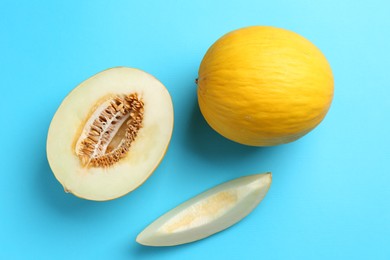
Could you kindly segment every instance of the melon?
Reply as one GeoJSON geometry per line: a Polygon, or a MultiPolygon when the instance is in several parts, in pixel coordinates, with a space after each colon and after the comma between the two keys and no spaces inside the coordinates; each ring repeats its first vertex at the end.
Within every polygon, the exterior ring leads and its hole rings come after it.
{"type": "Polygon", "coordinates": [[[47,157],[52,171],[57,179],[62,185],[65,191],[84,199],[100,201],[110,200],[123,196],[141,185],[154,171],[166,153],[172,134],[174,118],[172,101],[169,93],[162,83],[151,75],[138,69],[122,67],[116,67],[99,73],[84,81],[67,95],[54,115],[49,128],[47,139],[47,157]]]}
{"type": "Polygon", "coordinates": [[[198,101],[201,112],[208,123],[213,129],[228,139],[243,144],[253,146],[272,146],[292,142],[304,136],[320,124],[325,117],[331,105],[334,89],[334,82],[331,68],[324,54],[311,42],[297,33],[284,29],[267,26],[251,26],[230,32],[218,39],[207,51],[200,65],[197,82],[198,86],[198,101]]]}
{"type": "Polygon", "coordinates": [[[237,178],[216,186],[190,199],[164,214],[149,225],[137,236],[136,241],[141,244],[147,246],[173,246],[197,241],[208,237],[224,230],[232,226],[240,221],[253,211],[266,195],[270,187],[272,180],[272,174],[270,172],[262,174],[255,174],[237,178]]]}

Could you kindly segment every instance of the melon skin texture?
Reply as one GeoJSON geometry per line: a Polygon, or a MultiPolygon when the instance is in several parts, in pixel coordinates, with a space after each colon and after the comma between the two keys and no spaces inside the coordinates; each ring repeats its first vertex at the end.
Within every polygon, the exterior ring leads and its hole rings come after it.
{"type": "MultiPolygon", "coordinates": [[[[166,88],[153,76],[138,69],[122,67],[115,67],[101,72],[84,81],[66,96],[56,112],[49,127],[47,142],[47,157],[51,168],[56,178],[63,186],[65,191],[87,200],[104,201],[114,199],[122,196],[138,187],[152,174],[166,153],[172,134],[174,121],[172,100],[166,88]],[[113,126],[112,136],[105,154],[119,147],[121,140],[126,140],[124,132],[129,131],[127,126],[130,116],[141,116],[139,127],[133,129],[133,140],[128,141],[131,145],[121,154],[121,158],[107,165],[108,159],[99,159],[97,148],[93,152],[97,163],[93,164],[93,160],[83,160],[81,147],[92,128],[88,127],[101,112],[112,103],[115,98],[126,105],[133,105],[125,100],[129,95],[136,95],[143,107],[141,112],[119,107],[117,111],[123,111],[122,118],[117,120],[112,116],[112,121],[105,119],[105,127],[113,126]]],[[[101,134],[98,138],[99,142],[103,143],[101,134]]]]}
{"type": "Polygon", "coordinates": [[[266,195],[270,187],[272,181],[272,177],[271,173],[265,173],[246,176],[229,181],[214,187],[194,197],[161,216],[147,227],[137,236],[136,241],[142,245],[151,246],[173,246],[193,242],[208,237],[225,229],[237,223],[250,213],[263,199],[266,195]]]}
{"type": "Polygon", "coordinates": [[[251,146],[273,146],[295,141],[312,130],[323,120],[329,109],[333,98],[334,81],[330,65],[320,50],[305,38],[293,32],[283,29],[266,26],[252,26],[233,31],[225,35],[215,42],[209,49],[202,60],[198,74],[198,101],[202,114],[210,126],[219,133],[232,141],[251,146]]]}

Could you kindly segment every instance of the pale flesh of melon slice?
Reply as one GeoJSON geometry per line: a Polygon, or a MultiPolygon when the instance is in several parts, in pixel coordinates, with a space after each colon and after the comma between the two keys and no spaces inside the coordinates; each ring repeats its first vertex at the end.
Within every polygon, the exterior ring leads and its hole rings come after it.
{"type": "Polygon", "coordinates": [[[54,116],[50,125],[47,141],[47,155],[50,166],[55,176],[62,185],[66,191],[85,199],[101,201],[114,199],[124,195],[138,187],[150,176],[164,156],[171,138],[173,127],[173,107],[170,95],[161,82],[151,75],[138,69],[118,67],[103,71],[86,80],[73,90],[63,101],[54,116]]]}
{"type": "Polygon", "coordinates": [[[235,179],[217,186],[187,201],[163,215],[147,227],[137,236],[136,241],[142,245],[153,246],[171,246],[188,243],[205,238],[229,227],[241,220],[247,215],[262,201],[269,189],[272,179],[271,173],[266,173],[247,176],[235,179]]]}

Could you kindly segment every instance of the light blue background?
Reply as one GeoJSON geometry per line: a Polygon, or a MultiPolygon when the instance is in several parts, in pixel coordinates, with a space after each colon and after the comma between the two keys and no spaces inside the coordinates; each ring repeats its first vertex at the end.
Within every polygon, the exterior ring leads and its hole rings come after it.
{"type": "Polygon", "coordinates": [[[356,1],[320,1],[298,0],[258,1],[254,0],[226,1],[13,1],[1,0],[0,5],[0,65],[1,107],[0,252],[0,259],[281,259],[390,259],[390,115],[390,3],[384,0],[356,1]],[[206,124],[197,107],[195,80],[200,62],[208,47],[218,38],[229,31],[248,25],[270,25],[290,29],[303,35],[317,45],[329,59],[335,76],[335,97],[330,112],[319,127],[299,141],[283,146],[268,148],[245,147],[231,142],[218,135],[206,124]],[[158,77],[170,90],[175,108],[175,126],[171,145],[162,163],[149,180],[133,193],[114,201],[99,203],[82,200],[64,192],[53,176],[46,160],[45,145],[49,123],[61,101],[71,89],[85,79],[102,70],[119,65],[140,68],[158,77]],[[209,187],[240,176],[266,171],[273,171],[273,184],[266,198],[252,214],[229,230],[197,243],[169,248],[146,248],[135,243],[135,237],[145,226],[161,214],[209,187]]]}

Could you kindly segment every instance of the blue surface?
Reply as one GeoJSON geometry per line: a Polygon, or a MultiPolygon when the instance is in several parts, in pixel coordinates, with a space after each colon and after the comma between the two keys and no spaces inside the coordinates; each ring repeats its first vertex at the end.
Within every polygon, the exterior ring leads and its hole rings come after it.
{"type": "Polygon", "coordinates": [[[171,1],[13,1],[1,0],[0,5],[0,37],[1,134],[2,138],[0,196],[0,259],[259,259],[390,259],[390,134],[390,80],[389,76],[390,36],[389,1],[354,1],[281,1],[171,1]],[[283,27],[299,33],[312,41],[325,53],[333,68],[336,86],[334,102],[328,115],[319,127],[297,142],[273,148],[255,148],[242,146],[224,139],[210,129],[201,116],[196,103],[196,87],[194,82],[201,59],[208,47],[223,34],[237,28],[255,24],[283,27]],[[58,106],[67,93],[79,83],[99,71],[120,65],[140,68],[156,76],[166,85],[172,96],[175,109],[175,126],[171,145],[163,162],[151,178],[136,191],[120,199],[103,203],[85,201],[65,193],[53,176],[46,160],[45,145],[48,126],[58,106]],[[205,189],[235,177],[265,171],[273,171],[273,184],[265,200],[250,216],[229,230],[197,243],[171,248],[148,248],[136,244],[135,236],[149,223],[161,214],[205,189]]]}

